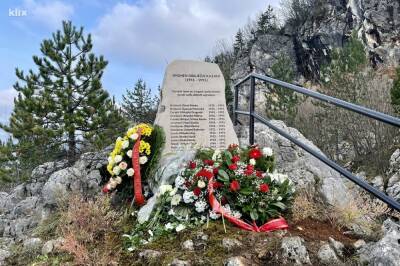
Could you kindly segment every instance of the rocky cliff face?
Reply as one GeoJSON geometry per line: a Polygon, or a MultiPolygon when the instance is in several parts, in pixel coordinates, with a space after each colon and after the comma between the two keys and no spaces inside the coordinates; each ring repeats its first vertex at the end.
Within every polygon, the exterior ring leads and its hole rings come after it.
{"type": "Polygon", "coordinates": [[[300,25],[293,25],[287,24],[277,33],[259,36],[251,48],[248,56],[240,58],[236,63],[233,77],[235,81],[241,79],[253,69],[258,73],[270,74],[270,68],[281,53],[290,57],[298,73],[308,79],[318,78],[321,65],[330,60],[330,53],[334,48],[342,47],[353,32],[365,45],[370,61],[373,66],[381,64],[396,66],[400,64],[400,1],[394,0],[331,0],[323,2],[323,6],[318,6],[320,12],[308,18],[300,25]]]}

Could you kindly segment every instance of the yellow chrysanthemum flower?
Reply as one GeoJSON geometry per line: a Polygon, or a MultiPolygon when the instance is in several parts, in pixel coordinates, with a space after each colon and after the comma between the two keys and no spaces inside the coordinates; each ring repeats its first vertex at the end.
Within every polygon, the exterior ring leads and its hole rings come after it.
{"type": "Polygon", "coordinates": [[[142,123],[143,124],[136,125],[135,127],[131,128],[127,131],[126,136],[127,137],[129,138],[132,134],[137,133],[137,132],[140,127],[141,131],[141,135],[146,136],[150,136],[152,132],[153,128],[150,125],[142,123]]]}
{"type": "Polygon", "coordinates": [[[144,153],[148,155],[150,155],[151,151],[151,146],[148,142],[141,140],[140,142],[139,151],[140,153],[144,153]]]}

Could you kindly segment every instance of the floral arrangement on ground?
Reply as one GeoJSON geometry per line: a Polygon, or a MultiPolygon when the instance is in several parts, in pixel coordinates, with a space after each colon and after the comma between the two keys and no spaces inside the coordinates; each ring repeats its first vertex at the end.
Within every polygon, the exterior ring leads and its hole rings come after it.
{"type": "MultiPolygon", "coordinates": [[[[267,147],[263,148],[256,146],[241,148],[236,145],[231,145],[225,150],[200,149],[193,160],[187,163],[186,167],[176,176],[174,184],[170,185],[162,185],[156,195],[157,203],[149,219],[142,223],[136,223],[132,231],[124,236],[129,250],[131,251],[162,236],[169,235],[208,223],[210,219],[214,220],[221,219],[224,226],[226,220],[231,222],[243,229],[253,231],[269,231],[287,228],[287,223],[282,217],[290,208],[294,193],[294,185],[287,176],[276,172],[273,150],[267,147]]],[[[133,215],[137,215],[137,211],[133,211],[133,215]]]]}

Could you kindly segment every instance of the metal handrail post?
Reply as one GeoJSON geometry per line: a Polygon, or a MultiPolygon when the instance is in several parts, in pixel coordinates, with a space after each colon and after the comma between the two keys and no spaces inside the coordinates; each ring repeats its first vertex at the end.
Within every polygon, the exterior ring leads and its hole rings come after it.
{"type": "Polygon", "coordinates": [[[234,118],[234,125],[236,126],[238,122],[238,114],[234,111],[237,110],[238,110],[238,101],[239,93],[238,89],[239,91],[239,87],[240,86],[236,85],[234,87],[234,108],[233,112],[234,118]]]}
{"type": "Polygon", "coordinates": [[[254,108],[255,102],[255,77],[253,76],[251,76],[250,81],[250,98],[249,111],[250,115],[249,124],[249,141],[250,145],[253,145],[254,143],[254,114],[255,106],[254,108]]]}

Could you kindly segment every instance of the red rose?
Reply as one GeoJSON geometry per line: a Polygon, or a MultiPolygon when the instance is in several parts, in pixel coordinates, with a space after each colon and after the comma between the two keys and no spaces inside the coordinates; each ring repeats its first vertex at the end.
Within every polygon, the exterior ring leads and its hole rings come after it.
{"type": "Polygon", "coordinates": [[[107,185],[105,185],[102,190],[103,194],[104,192],[105,194],[110,192],[108,188],[107,189],[107,185]]]}
{"type": "Polygon", "coordinates": [[[218,168],[214,168],[213,170],[213,174],[216,175],[218,174],[219,169],[218,168]]]}
{"type": "Polygon", "coordinates": [[[208,179],[206,180],[210,180],[214,175],[213,173],[205,169],[201,169],[196,175],[196,177],[204,177],[208,179]]]}
{"type": "Polygon", "coordinates": [[[223,184],[219,182],[213,182],[213,188],[215,189],[219,189],[217,188],[223,187],[223,184]]]}
{"type": "Polygon", "coordinates": [[[230,184],[230,190],[234,192],[238,191],[240,189],[240,185],[238,181],[237,180],[233,180],[230,184]]]}
{"type": "Polygon", "coordinates": [[[189,164],[189,168],[191,169],[195,169],[196,167],[196,162],[190,161],[189,164]]]}
{"type": "Polygon", "coordinates": [[[236,162],[240,161],[240,157],[238,155],[234,155],[236,156],[233,156],[231,160],[233,164],[234,163],[238,163],[236,162]]]}
{"type": "Polygon", "coordinates": [[[195,196],[197,196],[198,197],[201,193],[201,189],[199,187],[195,187],[197,188],[194,188],[193,192],[195,196]]]}
{"type": "Polygon", "coordinates": [[[265,193],[269,191],[269,186],[266,184],[262,184],[259,186],[259,190],[263,193],[265,193]]]}
{"type": "Polygon", "coordinates": [[[184,185],[188,188],[192,185],[190,181],[185,181],[184,185]]]}
{"type": "Polygon", "coordinates": [[[250,171],[254,171],[254,166],[252,165],[247,165],[246,169],[250,171]]]}
{"type": "Polygon", "coordinates": [[[256,176],[260,178],[262,178],[262,173],[263,175],[262,171],[256,171],[256,176]]]}
{"type": "Polygon", "coordinates": [[[237,169],[237,165],[236,164],[232,164],[228,166],[230,170],[236,170],[237,169]]]}
{"type": "Polygon", "coordinates": [[[207,159],[203,161],[204,163],[205,164],[211,166],[215,165],[214,164],[214,161],[212,160],[207,159]]]}
{"type": "Polygon", "coordinates": [[[249,176],[253,174],[253,170],[250,170],[248,169],[244,171],[244,174],[247,176],[249,176]]]}
{"type": "Polygon", "coordinates": [[[252,159],[257,159],[261,157],[262,157],[262,155],[261,151],[257,148],[252,148],[249,152],[249,157],[252,159]]]}

